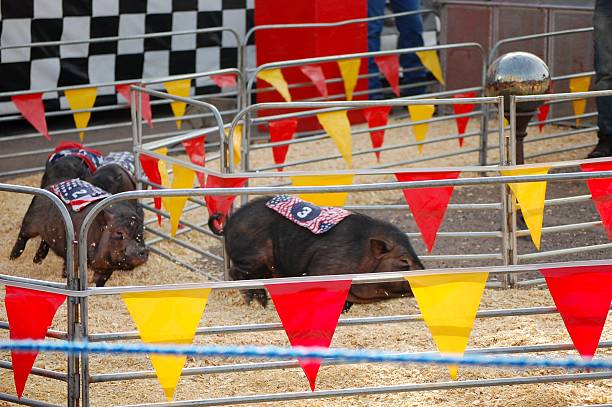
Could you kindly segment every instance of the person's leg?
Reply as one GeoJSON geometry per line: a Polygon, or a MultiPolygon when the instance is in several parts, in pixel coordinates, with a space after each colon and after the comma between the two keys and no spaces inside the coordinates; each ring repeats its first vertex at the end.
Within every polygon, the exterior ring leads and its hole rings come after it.
{"type": "MultiPolygon", "coordinates": [[[[368,51],[371,52],[380,50],[380,39],[383,26],[383,20],[376,20],[368,22],[368,51]]],[[[381,87],[381,83],[379,75],[378,76],[379,70],[373,58],[368,58],[368,71],[371,75],[375,73],[378,75],[369,78],[369,90],[378,89],[381,87]]],[[[384,15],[385,5],[385,0],[368,0],[368,17],[372,17],[384,15]]],[[[383,97],[379,92],[370,94],[370,99],[379,99],[383,97]]]]}
{"type": "MultiPolygon", "coordinates": [[[[612,1],[608,0],[597,0],[593,19],[594,29],[595,61],[594,61],[596,75],[594,88],[597,90],[612,90],[612,1]]],[[[589,154],[588,158],[595,158],[607,156],[612,156],[612,96],[608,97],[600,97],[596,99],[598,114],[598,122],[599,130],[598,135],[599,141],[597,147],[589,154]]]]}
{"type": "MultiPolygon", "coordinates": [[[[396,18],[396,23],[399,33],[398,48],[407,48],[420,47],[424,46],[422,34],[423,32],[423,27],[421,15],[417,14],[396,18]]],[[[420,9],[420,0],[391,0],[391,6],[394,13],[410,11],[416,11],[420,9]]],[[[413,53],[400,55],[400,64],[403,69],[423,67],[417,55],[413,53]]],[[[425,79],[427,71],[423,69],[418,71],[406,72],[403,74],[402,83],[409,83],[421,81],[425,79]]]]}

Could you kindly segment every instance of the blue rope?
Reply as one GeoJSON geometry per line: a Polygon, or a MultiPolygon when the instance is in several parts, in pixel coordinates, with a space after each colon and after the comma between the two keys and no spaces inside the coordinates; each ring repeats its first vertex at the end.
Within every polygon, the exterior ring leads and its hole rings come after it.
{"type": "Polygon", "coordinates": [[[135,343],[103,343],[52,341],[21,340],[17,341],[0,341],[0,350],[59,352],[73,354],[89,353],[94,354],[159,354],[201,357],[235,357],[281,359],[295,358],[306,359],[332,359],[349,362],[359,362],[452,364],[505,367],[512,368],[554,368],[577,369],[599,369],[612,370],[612,358],[602,358],[587,360],[576,358],[559,358],[486,355],[477,354],[455,355],[431,353],[421,354],[401,354],[378,350],[361,350],[336,348],[332,349],[317,347],[295,347],[291,348],[271,346],[222,346],[166,345],[135,343]]]}

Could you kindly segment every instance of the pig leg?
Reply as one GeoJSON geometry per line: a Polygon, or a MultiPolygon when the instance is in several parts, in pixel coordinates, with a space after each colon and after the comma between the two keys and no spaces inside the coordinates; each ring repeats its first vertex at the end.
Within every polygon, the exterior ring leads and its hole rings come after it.
{"type": "Polygon", "coordinates": [[[344,305],[342,312],[342,313],[346,313],[350,310],[354,303],[347,300],[344,305]]]}
{"type": "Polygon", "coordinates": [[[11,251],[9,258],[10,260],[14,260],[21,256],[24,250],[29,239],[33,238],[39,235],[38,229],[37,231],[34,226],[34,222],[32,222],[28,219],[28,215],[26,212],[17,240],[14,245],[11,251]]]}
{"type": "Polygon", "coordinates": [[[46,242],[41,240],[40,244],[34,257],[33,262],[37,264],[39,264],[45,259],[48,254],[49,250],[49,246],[46,242]]]}
{"type": "MultiPolygon", "coordinates": [[[[246,270],[235,265],[230,269],[229,274],[232,280],[258,279],[268,277],[269,272],[266,266],[251,270],[246,270]]],[[[247,304],[250,304],[255,298],[264,308],[267,306],[268,300],[267,291],[264,289],[251,289],[247,290],[240,290],[247,304]]]]}

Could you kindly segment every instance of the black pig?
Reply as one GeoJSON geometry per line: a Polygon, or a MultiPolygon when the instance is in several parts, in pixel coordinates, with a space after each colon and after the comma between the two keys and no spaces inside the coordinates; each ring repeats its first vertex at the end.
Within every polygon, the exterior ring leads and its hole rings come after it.
{"type": "MultiPolygon", "coordinates": [[[[106,208],[97,216],[91,226],[87,237],[88,253],[87,260],[88,264],[94,271],[94,283],[98,286],[103,286],[111,275],[114,270],[130,270],[146,262],[148,255],[148,249],[144,246],[143,229],[143,212],[136,202],[126,201],[117,203],[106,208]]],[[[66,242],[65,231],[60,214],[54,205],[47,199],[42,198],[33,202],[22,224],[17,241],[12,249],[11,258],[17,258],[23,251],[28,240],[33,237],[38,236],[50,246],[54,253],[65,259],[66,253],[66,242]]],[[[91,204],[75,212],[67,204],[75,232],[79,231],[85,217],[95,205],[91,204]]]]}
{"type": "Polygon", "coordinates": [[[136,190],[136,182],[134,174],[134,157],[132,153],[128,152],[112,152],[103,159],[102,163],[97,170],[88,180],[92,184],[112,194],[136,190]]]}
{"type": "MultiPolygon", "coordinates": [[[[230,277],[234,280],[323,275],[368,273],[420,269],[424,268],[405,234],[392,224],[357,213],[351,214],[326,233],[316,234],[298,225],[266,206],[269,196],[250,201],[229,217],[223,230],[218,229],[218,222],[224,218],[219,214],[213,214],[209,220],[209,226],[213,232],[225,236],[227,254],[232,262],[230,277]]],[[[412,294],[409,284],[404,281],[384,283],[352,285],[344,309],[349,310],[352,303],[368,303],[412,294]]],[[[249,290],[245,295],[248,303],[254,298],[265,307],[268,299],[265,290],[249,290]]]]}

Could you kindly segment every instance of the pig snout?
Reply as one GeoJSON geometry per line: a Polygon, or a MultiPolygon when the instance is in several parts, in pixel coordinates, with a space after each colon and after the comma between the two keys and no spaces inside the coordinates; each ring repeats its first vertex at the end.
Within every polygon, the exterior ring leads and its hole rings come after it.
{"type": "Polygon", "coordinates": [[[139,266],[143,264],[148,260],[149,252],[149,248],[143,245],[131,245],[126,251],[125,256],[122,260],[121,263],[127,267],[127,269],[132,269],[139,266]]]}

